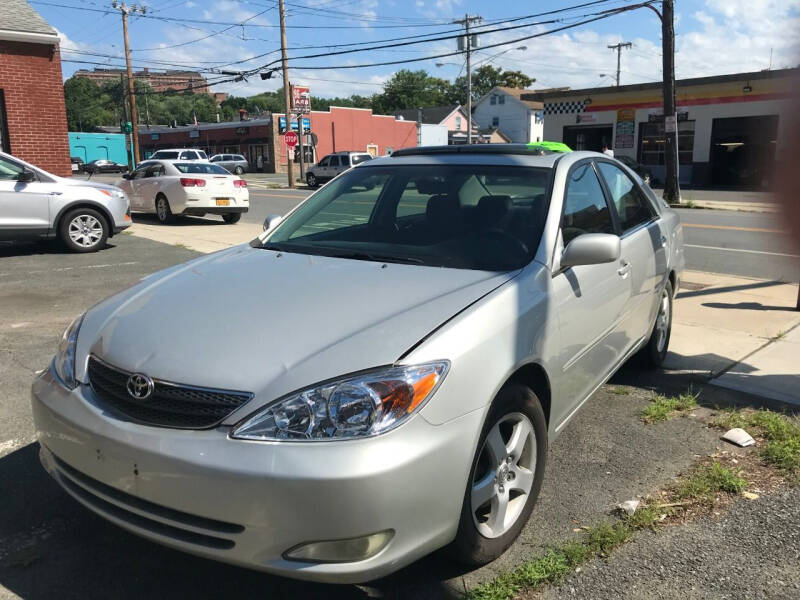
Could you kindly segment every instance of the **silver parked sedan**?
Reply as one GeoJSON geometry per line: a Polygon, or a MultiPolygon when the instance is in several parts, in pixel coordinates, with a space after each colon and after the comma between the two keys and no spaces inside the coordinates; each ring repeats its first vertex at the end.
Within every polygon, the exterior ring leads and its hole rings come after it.
{"type": "Polygon", "coordinates": [[[441,547],[469,565],[489,562],[507,549],[527,522],[542,484],[548,444],[621,364],[638,352],[645,363],[658,366],[665,358],[670,335],[672,298],[684,265],[679,217],[621,163],[597,153],[546,154],[524,146],[498,145],[410,149],[357,166],[308,198],[280,222],[276,216],[257,240],[165,270],[91,308],[67,327],[52,365],[34,381],[32,402],[44,466],[74,499],[115,523],[147,538],[191,553],[291,577],[330,582],[360,582],[383,576],[441,547]],[[223,319],[207,319],[221,307],[236,305],[223,319]]]}

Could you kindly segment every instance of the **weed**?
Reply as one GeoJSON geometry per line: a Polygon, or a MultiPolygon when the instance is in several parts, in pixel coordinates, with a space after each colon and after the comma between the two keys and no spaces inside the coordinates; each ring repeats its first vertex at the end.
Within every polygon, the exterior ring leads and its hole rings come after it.
{"type": "Polygon", "coordinates": [[[724,428],[740,427],[746,429],[752,435],[760,436],[766,442],[760,452],[761,458],[768,464],[788,472],[794,472],[800,470],[800,420],[767,410],[732,410],[724,413],[713,423],[718,426],[724,428]]]}
{"type": "Polygon", "coordinates": [[[628,388],[621,386],[611,386],[608,388],[608,392],[614,395],[628,395],[632,392],[628,388]]]}
{"type": "Polygon", "coordinates": [[[679,413],[683,413],[696,407],[699,393],[693,393],[691,389],[678,396],[668,397],[657,393],[651,400],[650,404],[645,408],[641,412],[642,419],[647,423],[652,423],[666,420],[679,413]]]}
{"type": "Polygon", "coordinates": [[[685,499],[692,500],[705,504],[712,504],[717,494],[721,492],[732,494],[739,494],[747,487],[748,482],[739,475],[740,471],[722,466],[718,461],[714,461],[709,465],[699,466],[692,475],[678,484],[675,489],[675,495],[678,500],[685,499]]]}
{"type": "Polygon", "coordinates": [[[781,330],[771,339],[775,340],[779,340],[786,336],[787,332],[785,330],[781,330]]]}
{"type": "Polygon", "coordinates": [[[633,530],[646,529],[655,529],[655,525],[660,521],[662,512],[659,508],[653,505],[644,505],[639,507],[633,515],[627,515],[624,520],[625,524],[633,530]]]}

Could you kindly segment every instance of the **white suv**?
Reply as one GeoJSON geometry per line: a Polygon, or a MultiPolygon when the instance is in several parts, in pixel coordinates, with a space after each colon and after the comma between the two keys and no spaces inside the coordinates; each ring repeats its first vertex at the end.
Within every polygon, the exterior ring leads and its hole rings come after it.
{"type": "Polygon", "coordinates": [[[178,148],[176,149],[165,149],[156,151],[149,159],[154,160],[169,160],[192,161],[199,161],[208,162],[208,157],[204,151],[197,149],[190,149],[178,148]]]}
{"type": "Polygon", "coordinates": [[[306,182],[310,188],[316,188],[319,184],[330,180],[354,166],[372,159],[372,155],[366,152],[346,152],[337,152],[326,156],[316,164],[307,169],[306,182]]]}
{"type": "Polygon", "coordinates": [[[105,184],[58,177],[10,155],[0,152],[0,240],[14,240],[58,237],[73,252],[92,252],[104,247],[106,239],[131,225],[130,204],[127,195],[117,187],[105,184]]]}

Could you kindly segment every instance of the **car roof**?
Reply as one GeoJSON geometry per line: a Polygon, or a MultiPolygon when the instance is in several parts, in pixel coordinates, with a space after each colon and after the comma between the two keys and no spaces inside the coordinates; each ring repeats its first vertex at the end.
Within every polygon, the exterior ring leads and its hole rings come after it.
{"type": "Polygon", "coordinates": [[[530,148],[525,144],[475,144],[443,146],[419,147],[396,150],[391,156],[375,158],[363,164],[364,168],[395,165],[478,164],[485,165],[522,166],[552,168],[558,163],[571,164],[585,158],[609,157],[600,153],[577,151],[567,153],[543,151],[539,148],[530,148]]]}

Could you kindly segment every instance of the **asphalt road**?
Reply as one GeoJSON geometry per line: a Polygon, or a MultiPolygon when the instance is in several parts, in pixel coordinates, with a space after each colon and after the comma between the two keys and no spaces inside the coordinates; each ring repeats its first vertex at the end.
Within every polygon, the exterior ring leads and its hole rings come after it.
{"type": "MultiPolygon", "coordinates": [[[[793,247],[789,233],[783,226],[779,214],[712,210],[678,209],[684,228],[684,237],[688,269],[787,282],[800,282],[800,251],[793,247]]],[[[242,218],[246,222],[261,223],[268,214],[285,214],[310,194],[309,190],[267,190],[250,187],[251,210],[242,218]]],[[[330,219],[358,217],[362,214],[341,214],[341,209],[332,210],[330,219]]]]}
{"type": "Polygon", "coordinates": [[[62,329],[74,315],[111,293],[137,282],[143,275],[195,256],[191,251],[124,234],[112,240],[112,246],[94,255],[61,254],[53,245],[19,244],[0,246],[0,379],[5,386],[0,410],[0,488],[3,492],[3,509],[0,513],[0,598],[113,598],[172,597],[213,598],[223,596],[286,598],[456,598],[468,587],[541,552],[546,545],[571,537],[575,524],[591,524],[605,517],[616,503],[654,490],[691,464],[696,454],[712,453],[720,446],[716,434],[692,419],[677,419],[657,428],[644,425],[636,414],[646,404],[650,385],[667,394],[688,385],[676,375],[642,375],[633,365],[616,375],[615,382],[633,385],[631,395],[619,395],[602,388],[568,426],[550,449],[544,487],[532,518],[514,547],[495,563],[473,572],[454,565],[438,554],[426,558],[395,575],[365,586],[325,586],[291,581],[182,554],[135,537],[91,514],[68,496],[41,470],[29,407],[30,382],[36,370],[48,365],[62,329]]]}

